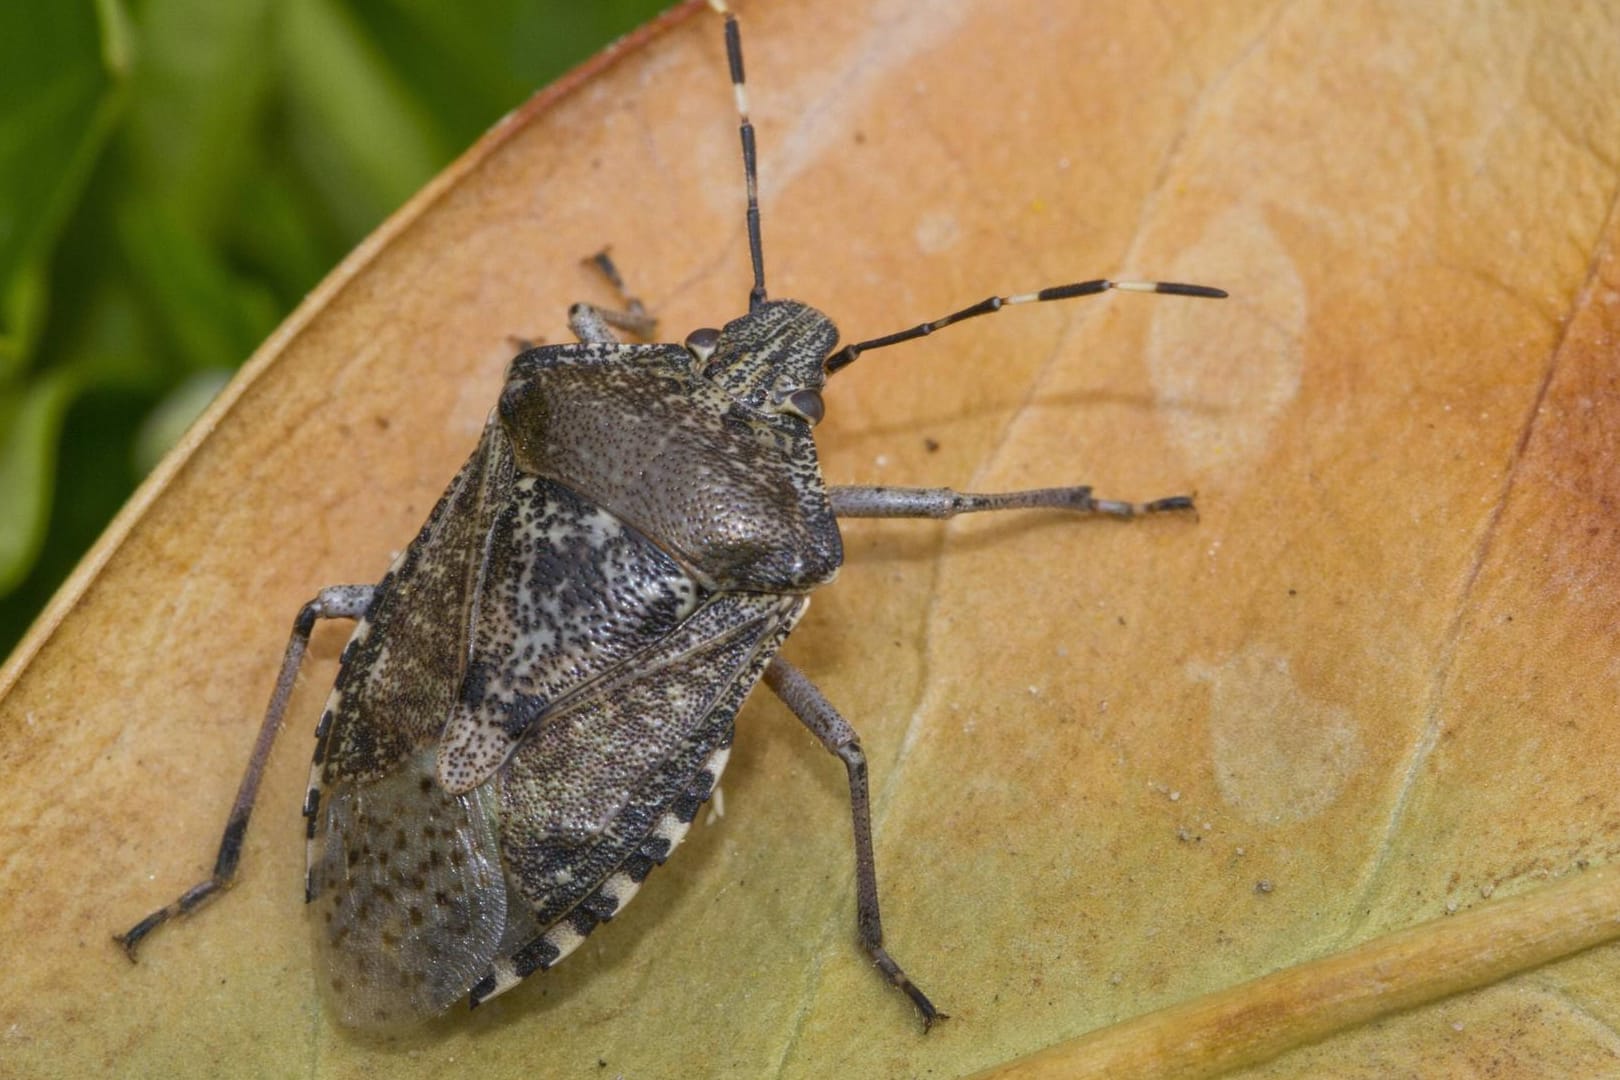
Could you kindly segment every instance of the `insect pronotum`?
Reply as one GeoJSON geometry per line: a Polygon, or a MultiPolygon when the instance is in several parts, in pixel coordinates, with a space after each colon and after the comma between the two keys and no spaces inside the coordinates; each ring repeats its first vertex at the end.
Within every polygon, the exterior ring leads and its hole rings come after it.
{"type": "Polygon", "coordinates": [[[1175,283],[1093,280],[989,299],[903,331],[836,348],[838,333],[826,315],[794,300],[767,300],[755,162],[737,20],[721,0],[709,0],[723,21],[740,128],[753,282],[746,315],[673,344],[620,344],[614,329],[649,336],[654,323],[604,254],[594,260],[621,294],[623,311],[575,304],[568,319],[579,343],[531,348],[516,356],[478,444],[419,533],[377,584],[324,587],[298,614],[263,722],[208,877],[118,937],[131,959],[154,928],[200,907],[232,884],[259,784],[314,625],[323,618],[356,620],[321,720],[306,801],[307,883],[329,999],[345,1024],[382,1028],[434,1017],[462,998],[474,1006],[555,964],[621,908],[681,840],[725,766],[741,701],[762,680],[846,768],[853,822],[857,937],[879,971],[910,998],[927,1026],[943,1016],[884,948],[871,834],[866,760],[855,731],[805,675],[775,654],[818,586],[832,581],[843,559],[838,517],[921,517],[1035,508],[1124,517],[1192,509],[1189,495],[1138,503],[1097,498],[1086,485],[977,495],[941,488],[825,486],[810,429],[822,418],[824,383],[862,355],[1010,305],[1075,298],[1116,290],[1221,298],[1220,289],[1175,283]]]}

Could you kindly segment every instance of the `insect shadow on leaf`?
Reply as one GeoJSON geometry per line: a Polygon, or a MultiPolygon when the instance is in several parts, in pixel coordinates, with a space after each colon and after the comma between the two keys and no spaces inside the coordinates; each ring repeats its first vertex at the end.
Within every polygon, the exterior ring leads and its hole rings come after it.
{"type": "Polygon", "coordinates": [[[864,355],[1012,305],[1077,298],[1117,290],[1217,298],[1224,292],[1201,285],[1098,279],[989,299],[908,329],[841,347],[829,317],[800,302],[767,298],[753,128],[749,118],[738,23],[723,1],[709,0],[723,22],[739,121],[753,280],[747,313],[718,329],[696,329],[680,344],[621,344],[615,330],[649,338],[655,323],[604,252],[592,260],[621,294],[622,310],[575,304],[568,317],[578,343],[529,348],[514,359],[479,443],[417,535],[377,584],[326,587],[300,611],[210,876],[117,937],[131,959],[151,930],[206,903],[233,883],[258,787],[314,625],[325,618],[357,622],[320,720],[306,803],[307,886],[329,1000],[346,1025],[387,1029],[433,1017],[463,998],[473,1007],[559,961],[627,902],[680,842],[726,766],[738,707],[762,680],[846,768],[853,821],[857,938],[882,975],[911,999],[927,1027],[944,1016],[884,948],[870,822],[867,763],[856,732],[803,673],[775,654],[818,586],[832,581],[843,559],[839,517],[945,518],[990,510],[1047,509],[1125,518],[1193,509],[1190,495],[1139,503],[1095,497],[1088,485],[985,494],[946,489],[825,485],[811,429],[823,418],[825,381],[864,355]]]}

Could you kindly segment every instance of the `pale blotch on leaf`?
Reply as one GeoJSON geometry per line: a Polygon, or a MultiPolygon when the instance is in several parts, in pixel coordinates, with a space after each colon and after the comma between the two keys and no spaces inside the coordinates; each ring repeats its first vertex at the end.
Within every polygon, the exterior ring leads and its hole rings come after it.
{"type": "Polygon", "coordinates": [[[1311,696],[1298,685],[1287,656],[1262,645],[1241,651],[1219,666],[1192,668],[1192,675],[1209,686],[1208,728],[1217,787],[1224,801],[1244,818],[1258,824],[1280,824],[1307,820],[1327,810],[1365,759],[1362,736],[1350,708],[1311,696]]]}
{"type": "Polygon", "coordinates": [[[1309,300],[1298,268],[1257,207],[1236,207],[1214,219],[1194,246],[1177,253],[1171,275],[1221,283],[1231,297],[1222,304],[1218,331],[1186,305],[1154,305],[1146,352],[1147,369],[1162,408],[1157,415],[1188,462],[1233,486],[1238,477],[1263,463],[1269,453],[1276,426],[1299,394],[1309,300]]]}

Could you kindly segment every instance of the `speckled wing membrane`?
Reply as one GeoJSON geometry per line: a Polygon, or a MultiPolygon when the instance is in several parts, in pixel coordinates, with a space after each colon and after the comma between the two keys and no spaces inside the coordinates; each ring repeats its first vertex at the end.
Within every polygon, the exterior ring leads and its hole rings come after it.
{"type": "Polygon", "coordinates": [[[498,425],[491,424],[413,542],[393,563],[352,635],[320,723],[307,803],[307,899],[315,908],[327,995],[345,1024],[382,1027],[436,1015],[461,997],[492,960],[506,926],[506,889],[498,858],[493,793],[455,794],[440,789],[434,780],[437,744],[462,686],[468,630],[492,521],[512,480],[511,460],[498,425]]]}
{"type": "Polygon", "coordinates": [[[342,780],[324,789],[321,809],[313,820],[308,878],[326,994],[343,1024],[375,1028],[407,1024],[437,1015],[462,998],[493,962],[506,931],[510,901],[498,854],[494,792],[486,788],[467,795],[450,795],[433,783],[433,752],[430,746],[379,781],[342,780]]]}

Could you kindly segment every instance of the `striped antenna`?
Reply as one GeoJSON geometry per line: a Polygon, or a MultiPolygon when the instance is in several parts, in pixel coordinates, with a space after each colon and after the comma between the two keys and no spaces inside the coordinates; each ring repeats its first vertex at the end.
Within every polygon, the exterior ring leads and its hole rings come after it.
{"type": "Polygon", "coordinates": [[[1050,301],[1093,295],[1112,290],[1154,293],[1220,299],[1229,295],[1223,290],[1207,286],[1167,282],[1125,281],[1099,279],[1041,289],[1037,292],[1005,296],[995,296],[930,322],[923,323],[906,330],[846,346],[829,357],[824,369],[830,375],[853,363],[863,352],[924,337],[942,328],[971,318],[996,312],[1009,305],[1050,301]]]}
{"type": "Polygon", "coordinates": [[[749,117],[739,29],[737,19],[724,0],[709,0],[710,6],[725,18],[725,37],[728,61],[738,115],[747,193],[747,231],[754,278],[749,301],[750,311],[755,309],[766,300],[764,276],[757,175],[757,156],[754,130],[749,117]]]}

